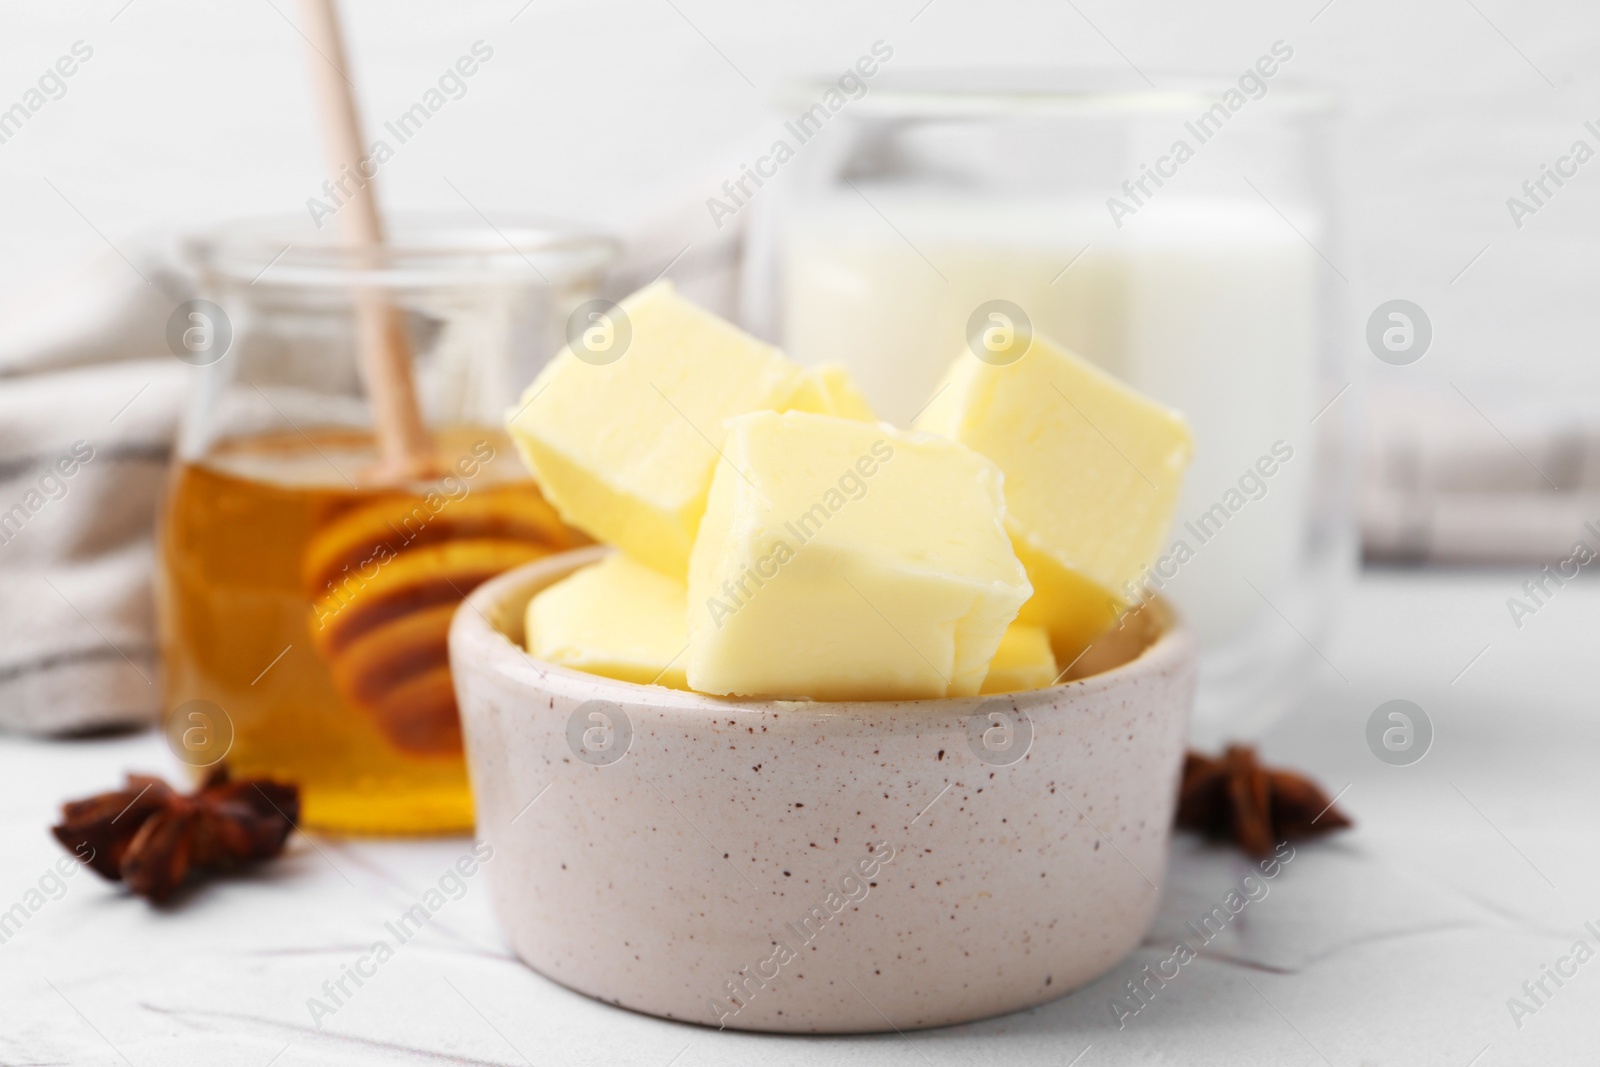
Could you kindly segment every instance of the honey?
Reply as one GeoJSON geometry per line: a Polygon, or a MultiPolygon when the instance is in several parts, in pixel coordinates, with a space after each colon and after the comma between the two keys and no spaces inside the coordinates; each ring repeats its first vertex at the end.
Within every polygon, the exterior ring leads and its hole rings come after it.
{"type": "Polygon", "coordinates": [[[583,541],[558,521],[499,430],[459,427],[437,432],[439,456],[446,472],[434,480],[400,487],[362,484],[377,457],[369,436],[344,430],[258,435],[221,442],[202,459],[175,467],[161,537],[163,565],[159,589],[169,734],[182,757],[197,767],[223,759],[236,775],[266,775],[300,785],[304,824],[321,830],[356,833],[438,833],[471,829],[473,812],[445,646],[448,623],[463,596],[493,574],[583,541]]]}

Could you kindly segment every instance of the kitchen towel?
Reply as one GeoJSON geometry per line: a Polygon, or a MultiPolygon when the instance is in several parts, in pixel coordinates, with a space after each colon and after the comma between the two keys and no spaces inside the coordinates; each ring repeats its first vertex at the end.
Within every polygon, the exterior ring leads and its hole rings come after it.
{"type": "Polygon", "coordinates": [[[156,716],[160,690],[152,606],[153,528],[179,408],[185,367],[167,351],[164,338],[166,316],[187,294],[187,284],[164,264],[163,250],[157,245],[125,261],[110,252],[42,293],[23,314],[7,315],[0,327],[0,728],[57,734],[148,721],[156,716]]]}
{"type": "Polygon", "coordinates": [[[1433,391],[1379,392],[1369,399],[1361,498],[1361,533],[1365,557],[1372,561],[1456,565],[1538,564],[1568,559],[1580,541],[1600,556],[1600,422],[1600,407],[1577,398],[1477,395],[1455,386],[1433,391]]]}

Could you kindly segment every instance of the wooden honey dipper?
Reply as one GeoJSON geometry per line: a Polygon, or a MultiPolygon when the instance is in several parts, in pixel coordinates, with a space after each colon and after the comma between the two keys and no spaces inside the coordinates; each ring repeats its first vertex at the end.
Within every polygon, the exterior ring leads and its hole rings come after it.
{"type": "MultiPolygon", "coordinates": [[[[378,291],[362,290],[356,294],[360,363],[370,397],[380,460],[374,470],[364,473],[374,481],[392,483],[435,477],[440,471],[433,441],[422,417],[411,371],[412,354],[403,314],[378,291]]],[[[367,263],[376,267],[386,238],[376,199],[374,178],[360,169],[363,156],[361,123],[334,0],[299,0],[315,94],[321,118],[327,157],[335,175],[347,169],[358,176],[355,191],[337,214],[341,235],[346,244],[364,253],[367,263]]]]}

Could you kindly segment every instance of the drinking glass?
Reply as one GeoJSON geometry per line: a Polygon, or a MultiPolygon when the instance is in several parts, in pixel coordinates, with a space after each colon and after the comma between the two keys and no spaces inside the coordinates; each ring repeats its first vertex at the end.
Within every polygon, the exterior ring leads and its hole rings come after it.
{"type": "Polygon", "coordinates": [[[1201,636],[1203,653],[1194,731],[1202,741],[1257,732],[1295,701],[1314,671],[1331,669],[1316,651],[1355,560],[1350,501],[1352,398],[1343,351],[1345,278],[1328,157],[1332,109],[1326,96],[1287,81],[1293,50],[1279,42],[1241,75],[1213,83],[1151,74],[1159,90],[1132,76],[1054,72],[881,74],[819,122],[827,85],[794,85],[781,97],[785,111],[812,117],[785,127],[793,154],[753,200],[742,320],[804,363],[843,361],[881,416],[905,425],[929,402],[945,369],[998,307],[1188,417],[1196,447],[1168,549],[1142,584],[1175,602],[1201,636]]]}

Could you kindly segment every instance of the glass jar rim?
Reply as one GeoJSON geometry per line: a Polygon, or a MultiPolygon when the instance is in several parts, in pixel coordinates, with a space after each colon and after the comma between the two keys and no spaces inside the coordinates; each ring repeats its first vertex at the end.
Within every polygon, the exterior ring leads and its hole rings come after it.
{"type": "MultiPolygon", "coordinates": [[[[1269,89],[1251,102],[1253,108],[1269,104],[1275,110],[1315,113],[1333,110],[1337,98],[1327,90],[1296,79],[1263,76],[1252,66],[1235,76],[1199,75],[1166,71],[1151,72],[1155,85],[1140,72],[1107,68],[1027,67],[1023,68],[928,68],[895,72],[884,71],[872,78],[856,78],[867,89],[838,111],[861,118],[945,119],[1063,115],[1104,116],[1147,114],[1182,114],[1216,105],[1229,90],[1239,91],[1238,79],[1254,73],[1269,89]]],[[[813,77],[786,82],[773,99],[780,108],[804,110],[822,101],[829,90],[848,92],[838,79],[813,77]]]]}
{"type": "Polygon", "coordinates": [[[233,220],[182,238],[178,254],[185,267],[217,282],[244,282],[257,286],[345,286],[354,284],[383,287],[508,283],[560,285],[598,276],[618,256],[620,242],[602,233],[568,228],[532,219],[513,218],[497,224],[478,216],[443,213],[397,212],[387,220],[388,240],[380,246],[346,244],[333,220],[323,219],[319,228],[302,215],[264,215],[233,220]]]}

